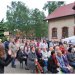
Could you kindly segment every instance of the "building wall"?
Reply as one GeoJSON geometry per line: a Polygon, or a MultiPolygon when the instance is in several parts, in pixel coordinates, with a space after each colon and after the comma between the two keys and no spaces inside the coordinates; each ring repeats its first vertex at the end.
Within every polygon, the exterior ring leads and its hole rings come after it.
{"type": "Polygon", "coordinates": [[[54,40],[54,39],[52,39],[52,28],[56,27],[57,29],[57,35],[58,39],[55,39],[56,40],[60,40],[62,37],[62,28],[64,27],[68,27],[68,31],[69,37],[74,35],[74,25],[75,27],[74,20],[74,16],[69,16],[60,18],[56,19],[47,21],[49,22],[48,32],[49,36],[48,38],[50,39],[48,40],[54,40]]]}

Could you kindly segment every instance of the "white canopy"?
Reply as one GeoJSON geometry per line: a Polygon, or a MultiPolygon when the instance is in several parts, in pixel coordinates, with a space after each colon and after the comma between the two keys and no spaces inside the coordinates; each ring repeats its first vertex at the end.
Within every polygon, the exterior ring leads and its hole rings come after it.
{"type": "Polygon", "coordinates": [[[71,36],[73,37],[67,37],[69,38],[62,39],[62,42],[66,41],[67,43],[71,42],[69,43],[75,44],[75,36],[71,36]]]}

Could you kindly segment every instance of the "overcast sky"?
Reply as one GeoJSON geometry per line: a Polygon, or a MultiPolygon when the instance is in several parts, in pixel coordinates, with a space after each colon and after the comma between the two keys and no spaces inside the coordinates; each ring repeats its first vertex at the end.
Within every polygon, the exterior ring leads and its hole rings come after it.
{"type": "MultiPolygon", "coordinates": [[[[11,4],[11,1],[21,1],[26,4],[26,6],[28,6],[30,9],[38,8],[39,10],[42,10],[43,7],[44,5],[47,1],[55,1],[55,0],[0,0],[0,22],[2,20],[3,17],[5,19],[6,18],[7,5],[10,5],[11,4]]],[[[75,0],[63,0],[63,1],[66,1],[67,4],[74,2],[75,0]]],[[[47,16],[47,11],[46,12],[44,11],[46,16],[47,16]]],[[[57,2],[58,0],[56,0],[57,2]]],[[[59,1],[60,1],[60,0],[59,1]]]]}

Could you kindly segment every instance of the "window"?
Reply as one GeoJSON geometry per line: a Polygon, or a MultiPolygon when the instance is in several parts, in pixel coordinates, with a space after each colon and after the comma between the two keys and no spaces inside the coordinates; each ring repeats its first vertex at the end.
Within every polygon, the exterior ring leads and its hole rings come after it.
{"type": "Polygon", "coordinates": [[[52,28],[52,38],[57,38],[57,28],[52,28]]]}
{"type": "Polygon", "coordinates": [[[68,27],[63,27],[62,30],[62,38],[64,38],[68,37],[68,27]]]}

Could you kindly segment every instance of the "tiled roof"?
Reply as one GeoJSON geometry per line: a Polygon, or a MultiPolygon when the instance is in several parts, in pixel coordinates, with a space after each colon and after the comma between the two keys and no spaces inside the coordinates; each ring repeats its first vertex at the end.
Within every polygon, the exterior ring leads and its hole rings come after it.
{"type": "Polygon", "coordinates": [[[70,3],[72,4],[65,5],[57,8],[50,14],[46,17],[46,20],[57,18],[65,16],[74,15],[75,14],[75,10],[73,10],[73,8],[75,5],[74,3],[70,3]]]}

